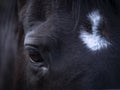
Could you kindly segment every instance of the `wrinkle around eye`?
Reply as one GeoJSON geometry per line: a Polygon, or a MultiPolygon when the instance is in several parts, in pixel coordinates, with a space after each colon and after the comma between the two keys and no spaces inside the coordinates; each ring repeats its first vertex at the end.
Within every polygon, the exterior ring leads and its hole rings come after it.
{"type": "MultiPolygon", "coordinates": [[[[24,46],[29,45],[31,45],[43,47],[54,47],[52,46],[56,45],[57,41],[56,42],[56,38],[48,36],[47,36],[43,34],[40,35],[39,33],[38,37],[34,32],[35,31],[30,31],[32,32],[27,33],[24,40],[24,46]]],[[[37,34],[38,34],[38,33],[37,32],[37,34]]]]}

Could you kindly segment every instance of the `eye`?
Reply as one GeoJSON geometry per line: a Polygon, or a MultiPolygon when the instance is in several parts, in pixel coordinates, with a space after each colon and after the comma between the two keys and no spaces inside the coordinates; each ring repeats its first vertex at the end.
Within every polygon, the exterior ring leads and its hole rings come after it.
{"type": "Polygon", "coordinates": [[[49,70],[49,68],[48,57],[46,53],[44,53],[44,51],[36,46],[32,45],[25,45],[25,50],[27,53],[26,52],[27,55],[25,56],[29,57],[27,59],[27,68],[29,72],[26,73],[32,77],[28,78],[29,79],[31,83],[35,85],[34,83],[39,81],[37,80],[42,80],[42,78],[46,75],[49,70]],[[34,77],[34,81],[33,79],[34,77]]]}
{"type": "Polygon", "coordinates": [[[40,52],[35,48],[31,47],[26,47],[27,52],[29,57],[32,62],[43,62],[44,61],[43,57],[42,57],[40,52]]]}

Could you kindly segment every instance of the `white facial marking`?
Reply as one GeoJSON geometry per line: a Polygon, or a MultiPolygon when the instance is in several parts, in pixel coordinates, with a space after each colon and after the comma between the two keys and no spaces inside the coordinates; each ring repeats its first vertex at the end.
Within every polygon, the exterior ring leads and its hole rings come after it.
{"type": "Polygon", "coordinates": [[[99,12],[98,11],[94,11],[88,15],[88,19],[89,19],[92,25],[92,28],[93,34],[97,34],[98,30],[97,30],[100,23],[102,19],[102,18],[99,12]]]}
{"type": "Polygon", "coordinates": [[[92,34],[89,33],[85,31],[81,31],[81,33],[80,37],[83,42],[90,50],[94,51],[99,50],[103,48],[107,48],[109,44],[110,46],[110,43],[104,38],[98,35],[92,34]]]}
{"type": "Polygon", "coordinates": [[[95,11],[93,12],[88,15],[88,19],[89,19],[92,25],[92,33],[87,32],[84,27],[83,30],[81,30],[79,38],[83,41],[83,42],[90,50],[95,51],[105,48],[109,47],[107,46],[110,45],[110,41],[109,43],[105,38],[100,36],[98,32],[99,32],[98,27],[102,19],[102,18],[98,11],[95,11]]]}

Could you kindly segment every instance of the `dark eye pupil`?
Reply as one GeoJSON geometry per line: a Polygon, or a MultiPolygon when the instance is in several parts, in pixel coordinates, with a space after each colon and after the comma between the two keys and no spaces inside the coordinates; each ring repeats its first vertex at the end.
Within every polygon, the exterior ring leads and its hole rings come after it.
{"type": "Polygon", "coordinates": [[[29,55],[29,56],[32,60],[36,62],[40,62],[43,61],[43,60],[40,55],[30,54],[29,55]]]}
{"type": "Polygon", "coordinates": [[[31,60],[31,61],[38,62],[42,62],[43,60],[42,56],[41,56],[40,52],[39,52],[36,50],[32,49],[28,49],[28,54],[31,60]]]}

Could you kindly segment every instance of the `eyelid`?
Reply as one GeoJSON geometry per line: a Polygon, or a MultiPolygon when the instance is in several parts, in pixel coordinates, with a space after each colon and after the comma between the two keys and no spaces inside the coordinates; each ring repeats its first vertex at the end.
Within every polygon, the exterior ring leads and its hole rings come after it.
{"type": "Polygon", "coordinates": [[[29,49],[33,49],[37,51],[38,51],[39,47],[37,45],[25,44],[24,46],[25,50],[29,49]]]}

